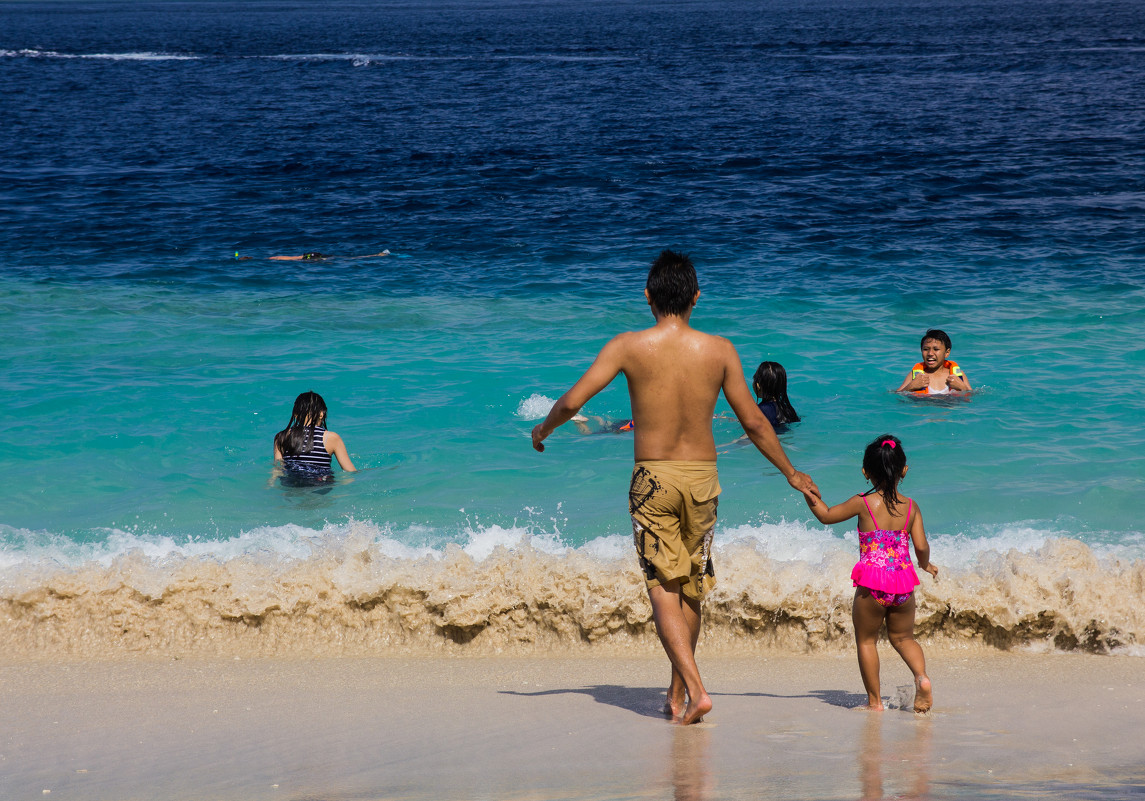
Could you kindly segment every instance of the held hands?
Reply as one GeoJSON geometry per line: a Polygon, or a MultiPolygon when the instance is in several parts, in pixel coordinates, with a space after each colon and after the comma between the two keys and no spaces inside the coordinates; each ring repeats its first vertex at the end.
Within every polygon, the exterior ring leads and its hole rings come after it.
{"type": "Polygon", "coordinates": [[[795,489],[803,493],[809,504],[809,505],[814,506],[811,496],[815,498],[821,498],[821,494],[818,488],[809,475],[796,470],[788,478],[789,484],[795,489]]]}

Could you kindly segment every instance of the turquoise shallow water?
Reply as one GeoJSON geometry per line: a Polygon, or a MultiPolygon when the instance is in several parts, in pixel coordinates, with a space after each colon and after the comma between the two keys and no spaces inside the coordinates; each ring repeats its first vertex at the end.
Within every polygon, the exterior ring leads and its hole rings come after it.
{"type": "MultiPolygon", "coordinates": [[[[584,370],[609,335],[650,321],[641,297],[642,266],[633,265],[630,285],[529,297],[405,296],[187,289],[114,281],[73,285],[9,280],[0,285],[0,310],[20,336],[5,352],[9,413],[1,430],[6,441],[27,443],[4,453],[5,474],[16,477],[1,514],[7,548],[18,550],[46,536],[60,544],[105,542],[117,532],[144,539],[224,541],[257,528],[366,521],[411,547],[464,543],[491,526],[554,535],[570,546],[626,531],[625,488],[632,455],[629,435],[584,436],[562,428],[543,456],[530,450],[527,435],[535,419],[584,370]],[[284,489],[270,480],[270,440],[287,419],[294,395],[310,388],[327,398],[331,428],[342,434],[361,471],[325,493],[284,489]]],[[[813,475],[830,501],[863,489],[858,456],[868,439],[887,430],[903,438],[912,467],[906,488],[923,506],[932,535],[961,536],[994,547],[1062,535],[1117,549],[1139,545],[1142,528],[1136,515],[1145,474],[1145,437],[1138,426],[1145,290],[1129,282],[1087,286],[1026,285],[1007,289],[942,278],[915,286],[806,286],[739,297],[721,286],[707,287],[693,319],[698,328],[729,337],[741,352],[748,375],[762,358],[780,361],[788,369],[791,397],[804,420],[782,437],[795,464],[813,475]],[[930,325],[945,327],[976,390],[970,401],[922,402],[891,393],[917,357],[917,336],[930,325]]],[[[812,522],[801,501],[750,446],[734,442],[741,432],[734,420],[717,419],[717,442],[723,443],[721,525],[732,527],[784,520],[812,522]]],[[[586,408],[597,415],[625,416],[628,406],[622,378],[586,408]]]]}

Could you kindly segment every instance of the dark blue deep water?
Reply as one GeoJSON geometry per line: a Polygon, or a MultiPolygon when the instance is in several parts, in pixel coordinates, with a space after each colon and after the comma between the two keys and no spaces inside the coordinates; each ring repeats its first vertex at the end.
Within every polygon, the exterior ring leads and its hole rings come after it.
{"type": "Polygon", "coordinates": [[[109,277],[229,285],[298,283],[393,292],[535,292],[605,280],[667,244],[685,248],[745,292],[780,282],[810,287],[839,275],[901,283],[935,270],[1004,285],[1021,280],[1116,281],[1127,272],[1139,277],[1145,250],[1145,16],[1136,2],[819,1],[575,2],[234,3],[46,2],[0,4],[0,225],[4,273],[27,278],[109,277]],[[285,274],[262,261],[234,263],[233,254],[372,253],[385,247],[417,260],[285,274]]]}

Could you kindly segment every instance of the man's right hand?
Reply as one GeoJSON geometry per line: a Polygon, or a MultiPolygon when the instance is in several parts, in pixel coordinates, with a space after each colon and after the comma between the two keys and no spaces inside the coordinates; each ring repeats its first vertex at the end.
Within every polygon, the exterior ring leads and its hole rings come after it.
{"type": "Polygon", "coordinates": [[[543,423],[542,423],[535,426],[532,432],[532,445],[535,450],[539,452],[544,452],[545,448],[543,442],[545,436],[542,432],[543,427],[543,423]]]}

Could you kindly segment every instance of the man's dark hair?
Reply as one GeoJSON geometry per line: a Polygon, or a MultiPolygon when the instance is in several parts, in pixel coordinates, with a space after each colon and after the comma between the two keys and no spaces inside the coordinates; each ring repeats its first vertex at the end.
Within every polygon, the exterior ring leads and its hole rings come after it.
{"type": "Polygon", "coordinates": [[[646,286],[650,301],[661,314],[672,315],[682,315],[691,308],[696,294],[699,290],[697,276],[692,262],[687,255],[665,249],[653,263],[648,275],[646,286]]]}
{"type": "Polygon", "coordinates": [[[920,341],[920,347],[924,344],[926,340],[931,339],[941,342],[946,350],[951,350],[952,346],[950,338],[943,330],[937,329],[929,329],[923,336],[920,341]]]}

